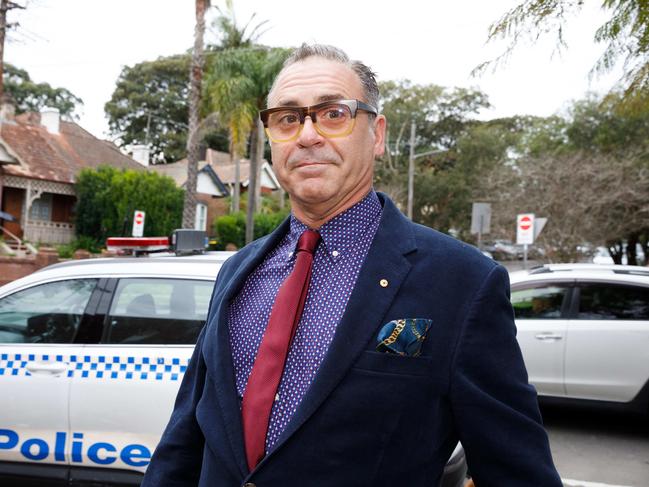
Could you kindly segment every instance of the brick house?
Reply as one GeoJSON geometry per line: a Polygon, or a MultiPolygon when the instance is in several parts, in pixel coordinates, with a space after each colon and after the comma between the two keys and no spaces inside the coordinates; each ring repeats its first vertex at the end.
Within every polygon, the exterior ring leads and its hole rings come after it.
{"type": "Polygon", "coordinates": [[[0,111],[0,210],[14,216],[15,222],[0,220],[0,234],[10,241],[13,236],[36,243],[59,244],[71,242],[75,235],[73,215],[76,198],[74,187],[77,174],[84,168],[95,168],[101,165],[109,165],[114,167],[141,170],[142,166],[119,150],[113,143],[98,139],[73,122],[61,120],[57,109],[46,109],[39,113],[26,113],[14,117],[11,105],[4,104],[0,111]]]}

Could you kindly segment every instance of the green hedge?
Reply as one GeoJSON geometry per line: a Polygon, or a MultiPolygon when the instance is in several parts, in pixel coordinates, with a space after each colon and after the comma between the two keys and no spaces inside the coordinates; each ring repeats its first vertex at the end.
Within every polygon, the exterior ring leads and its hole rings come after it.
{"type": "MultiPolygon", "coordinates": [[[[222,249],[229,243],[233,243],[237,248],[242,248],[245,244],[245,223],[246,217],[243,212],[240,212],[218,217],[214,220],[213,228],[218,240],[217,248],[222,249]]],[[[254,215],[254,238],[258,239],[272,232],[287,216],[289,212],[266,213],[258,213],[254,215]]]]}
{"type": "Polygon", "coordinates": [[[76,232],[79,237],[88,237],[103,245],[108,236],[131,236],[134,210],[146,211],[144,230],[144,236],[164,236],[181,227],[184,191],[177,187],[171,178],[147,171],[123,170],[105,166],[96,169],[85,169],[80,172],[76,186],[77,197],[76,216],[76,232]]]}

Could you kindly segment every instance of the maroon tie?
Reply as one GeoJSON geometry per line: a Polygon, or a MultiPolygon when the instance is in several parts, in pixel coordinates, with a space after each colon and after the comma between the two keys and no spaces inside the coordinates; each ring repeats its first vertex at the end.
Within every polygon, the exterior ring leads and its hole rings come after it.
{"type": "Polygon", "coordinates": [[[303,310],[309,285],[314,251],[320,239],[320,234],[313,230],[305,230],[298,240],[296,262],[293,270],[283,283],[276,296],[269,320],[247,383],[242,402],[242,419],[247,460],[250,471],[264,458],[265,444],[271,411],[283,371],[288,351],[303,310]]]}

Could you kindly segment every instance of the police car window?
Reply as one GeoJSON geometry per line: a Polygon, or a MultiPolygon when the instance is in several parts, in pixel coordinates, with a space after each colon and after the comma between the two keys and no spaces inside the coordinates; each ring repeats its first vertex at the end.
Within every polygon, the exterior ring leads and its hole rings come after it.
{"type": "Polygon", "coordinates": [[[549,286],[516,290],[511,293],[511,301],[516,319],[560,319],[563,302],[567,291],[567,287],[555,286],[549,286]]]}
{"type": "Polygon", "coordinates": [[[601,320],[649,320],[649,288],[645,287],[596,283],[598,284],[585,284],[580,284],[580,301],[578,319],[601,320]]]}
{"type": "Polygon", "coordinates": [[[206,318],[213,285],[212,281],[178,279],[142,278],[120,279],[112,303],[108,320],[108,328],[105,342],[125,344],[194,344],[206,318]]]}
{"type": "Polygon", "coordinates": [[[0,299],[0,343],[71,343],[80,324],[84,310],[97,283],[97,279],[74,279],[54,282],[35,286],[12,294],[0,299]]]}

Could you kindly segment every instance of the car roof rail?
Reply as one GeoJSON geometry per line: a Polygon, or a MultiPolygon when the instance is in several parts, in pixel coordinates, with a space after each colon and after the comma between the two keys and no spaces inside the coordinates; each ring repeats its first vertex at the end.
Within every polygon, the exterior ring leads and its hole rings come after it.
{"type": "Polygon", "coordinates": [[[552,273],[553,271],[552,269],[545,265],[540,265],[532,267],[529,271],[529,274],[535,274],[552,273]]]}
{"type": "Polygon", "coordinates": [[[625,269],[616,269],[612,271],[616,274],[633,275],[645,276],[649,276],[649,269],[645,270],[625,269]]]}

